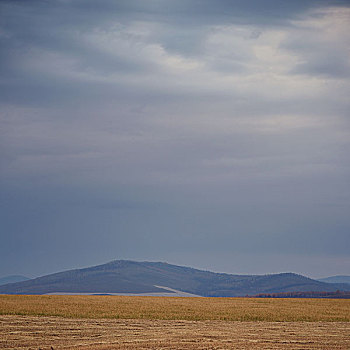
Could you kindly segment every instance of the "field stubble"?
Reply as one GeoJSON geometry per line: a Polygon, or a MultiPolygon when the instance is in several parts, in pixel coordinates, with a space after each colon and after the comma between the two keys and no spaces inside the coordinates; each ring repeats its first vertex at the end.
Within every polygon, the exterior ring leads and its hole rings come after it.
{"type": "Polygon", "coordinates": [[[44,350],[52,348],[56,350],[62,349],[93,350],[132,349],[350,349],[350,300],[281,299],[209,298],[181,298],[78,296],[0,296],[0,349],[36,350],[40,348],[44,350]]]}

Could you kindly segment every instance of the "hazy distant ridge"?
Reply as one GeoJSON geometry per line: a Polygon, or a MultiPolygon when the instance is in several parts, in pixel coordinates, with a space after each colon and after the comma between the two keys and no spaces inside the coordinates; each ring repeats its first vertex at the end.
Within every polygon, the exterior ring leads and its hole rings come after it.
{"type": "Polygon", "coordinates": [[[4,285],[10,283],[22,282],[23,281],[29,280],[29,278],[21,275],[11,275],[9,276],[8,276],[0,278],[0,285],[4,285]]]}
{"type": "Polygon", "coordinates": [[[318,281],[330,283],[345,283],[349,284],[349,288],[350,286],[350,276],[340,275],[336,275],[338,276],[332,276],[319,279],[318,280],[318,281]]]}
{"type": "Polygon", "coordinates": [[[159,262],[141,262],[117,260],[105,264],[87,268],[73,270],[52,274],[26,281],[0,286],[0,294],[42,294],[58,292],[77,293],[159,293],[170,291],[155,286],[162,286],[202,296],[238,296],[253,295],[263,293],[275,293],[309,291],[315,291],[330,292],[338,290],[349,290],[349,286],[345,284],[332,284],[318,281],[293,273],[286,273],[267,275],[237,275],[211,272],[159,262]]]}

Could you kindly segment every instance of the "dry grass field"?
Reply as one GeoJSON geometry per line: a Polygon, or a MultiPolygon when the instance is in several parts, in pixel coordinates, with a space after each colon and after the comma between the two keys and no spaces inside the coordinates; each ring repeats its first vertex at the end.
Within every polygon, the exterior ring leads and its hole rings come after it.
{"type": "Polygon", "coordinates": [[[56,350],[65,349],[94,350],[135,349],[291,349],[325,349],[329,350],[344,349],[350,349],[350,328],[348,323],[340,322],[241,322],[217,321],[146,320],[76,319],[67,319],[59,317],[17,316],[0,316],[0,349],[33,350],[41,349],[46,350],[52,347],[56,350]]]}
{"type": "Polygon", "coordinates": [[[102,350],[123,349],[350,349],[350,300],[302,299],[257,299],[235,298],[175,298],[153,297],[97,296],[2,296],[0,298],[0,349],[56,349],[102,350]]]}
{"type": "Polygon", "coordinates": [[[30,296],[22,295],[0,295],[0,315],[56,316],[68,318],[96,318],[170,320],[215,320],[238,321],[317,321],[331,321],[350,322],[350,299],[295,299],[231,298],[197,298],[163,297],[107,296],[68,296],[58,295],[42,296],[34,295],[30,296]]]}

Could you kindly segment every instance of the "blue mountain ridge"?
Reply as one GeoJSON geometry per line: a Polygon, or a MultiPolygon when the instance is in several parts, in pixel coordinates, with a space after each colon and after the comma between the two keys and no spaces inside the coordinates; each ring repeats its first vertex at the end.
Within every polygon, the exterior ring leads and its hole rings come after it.
{"type": "Polygon", "coordinates": [[[136,294],[147,293],[159,293],[170,292],[160,286],[166,287],[202,296],[217,297],[232,297],[250,295],[255,295],[261,293],[274,293],[310,291],[332,292],[338,290],[350,290],[349,285],[320,282],[304,276],[293,273],[285,273],[265,275],[239,275],[223,273],[218,273],[160,262],[141,262],[125,260],[116,260],[105,264],[86,268],[64,271],[21,282],[7,284],[0,286],[0,294],[36,294],[59,293],[132,293],[136,294]]]}

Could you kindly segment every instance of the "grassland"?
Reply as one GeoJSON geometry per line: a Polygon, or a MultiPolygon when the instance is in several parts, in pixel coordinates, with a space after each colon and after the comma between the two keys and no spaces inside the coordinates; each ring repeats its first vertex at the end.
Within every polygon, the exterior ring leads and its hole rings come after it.
{"type": "Polygon", "coordinates": [[[69,318],[88,318],[97,319],[101,318],[116,319],[180,320],[202,321],[207,320],[246,321],[295,322],[305,321],[312,322],[322,321],[327,322],[350,322],[350,300],[322,299],[264,299],[242,298],[193,298],[159,297],[109,296],[52,296],[0,295],[0,315],[54,316],[69,318]]]}
{"type": "Polygon", "coordinates": [[[176,298],[154,297],[101,296],[18,296],[0,295],[0,350],[11,350],[65,349],[86,350],[147,349],[298,349],[350,349],[350,300],[284,299],[216,298],[176,298]]]}

